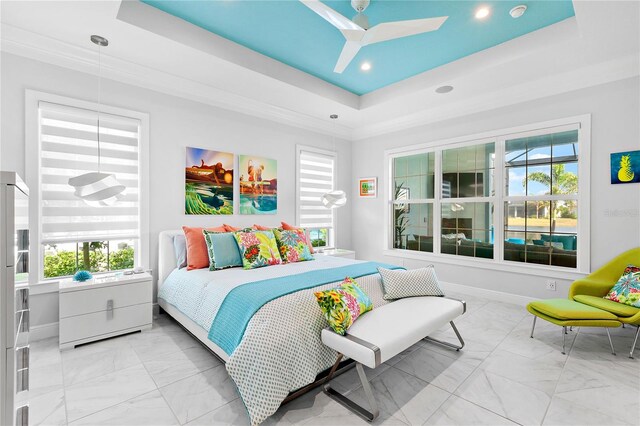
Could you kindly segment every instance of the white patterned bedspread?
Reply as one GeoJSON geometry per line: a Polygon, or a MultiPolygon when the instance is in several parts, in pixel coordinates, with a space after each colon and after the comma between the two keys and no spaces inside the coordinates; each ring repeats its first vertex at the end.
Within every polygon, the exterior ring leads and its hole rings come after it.
{"type": "MultiPolygon", "coordinates": [[[[322,344],[320,339],[321,331],[327,324],[315,300],[314,292],[334,287],[339,283],[332,283],[286,295],[267,303],[253,316],[246,329],[243,339],[226,364],[227,371],[235,382],[249,414],[252,425],[257,425],[274,413],[289,393],[313,382],[317,374],[330,367],[336,361],[336,353],[322,344]]],[[[345,266],[359,261],[329,256],[316,256],[316,260],[268,267],[251,270],[236,268],[217,271],[176,269],[168,277],[159,289],[158,297],[172,305],[208,332],[221,304],[226,296],[233,288],[246,283],[316,270],[345,266]]],[[[382,288],[379,273],[356,279],[358,283],[371,298],[375,307],[388,303],[383,299],[382,288]]]]}

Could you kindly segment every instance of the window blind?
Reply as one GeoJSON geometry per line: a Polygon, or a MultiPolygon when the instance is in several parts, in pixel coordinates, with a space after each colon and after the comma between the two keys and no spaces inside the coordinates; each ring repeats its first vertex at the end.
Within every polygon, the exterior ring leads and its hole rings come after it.
{"type": "Polygon", "coordinates": [[[321,199],[322,195],[334,189],[335,183],[335,155],[329,155],[311,151],[301,150],[299,155],[298,168],[298,194],[299,198],[298,203],[298,210],[299,226],[309,229],[329,228],[330,229],[334,227],[334,209],[328,209],[323,206],[321,199]]]}
{"type": "Polygon", "coordinates": [[[139,150],[140,120],[132,118],[100,113],[100,171],[114,174],[117,180],[126,187],[122,199],[112,206],[91,206],[75,196],[73,187],[68,184],[68,179],[88,172],[98,171],[98,148],[97,143],[98,113],[94,111],[40,101],[38,109],[39,116],[40,172],[41,244],[71,242],[96,241],[139,238],[139,150]]]}

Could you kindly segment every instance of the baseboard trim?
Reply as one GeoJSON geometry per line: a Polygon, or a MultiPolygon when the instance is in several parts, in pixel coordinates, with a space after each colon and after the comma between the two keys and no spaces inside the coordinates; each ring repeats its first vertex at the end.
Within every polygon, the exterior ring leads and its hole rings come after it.
{"type": "Polygon", "coordinates": [[[471,286],[445,282],[440,282],[441,285],[444,291],[449,291],[481,297],[497,301],[515,304],[521,306],[525,306],[536,299],[530,297],[492,290],[471,286]]]}
{"type": "Polygon", "coordinates": [[[29,338],[30,342],[37,341],[59,336],[59,323],[57,322],[46,324],[31,326],[29,332],[29,338]]]}

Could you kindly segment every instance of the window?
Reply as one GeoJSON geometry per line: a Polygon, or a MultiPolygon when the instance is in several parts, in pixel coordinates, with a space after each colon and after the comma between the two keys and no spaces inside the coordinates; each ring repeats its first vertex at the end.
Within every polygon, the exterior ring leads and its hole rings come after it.
{"type": "Polygon", "coordinates": [[[314,247],[325,248],[333,247],[336,227],[336,218],[335,209],[327,209],[322,203],[321,199],[322,195],[335,189],[336,183],[336,166],[337,158],[335,152],[316,149],[311,147],[297,146],[297,225],[307,229],[311,243],[314,247]]]}
{"type": "Polygon", "coordinates": [[[399,157],[394,159],[393,164],[394,175],[393,184],[393,247],[401,249],[414,250],[429,252],[433,252],[433,219],[434,199],[435,159],[434,152],[399,157]]]}
{"type": "Polygon", "coordinates": [[[567,131],[506,140],[504,161],[506,174],[505,203],[505,233],[504,258],[513,261],[575,268],[577,263],[578,183],[578,130],[567,131]]]}
{"type": "Polygon", "coordinates": [[[28,176],[37,183],[32,191],[36,211],[38,264],[38,279],[49,279],[70,276],[82,268],[96,273],[134,268],[136,266],[147,266],[148,256],[141,237],[145,232],[141,219],[143,207],[141,197],[143,178],[141,157],[142,149],[142,126],[146,121],[146,115],[105,107],[109,112],[100,112],[100,141],[101,171],[111,173],[127,188],[115,204],[108,206],[92,205],[76,197],[73,188],[68,183],[69,178],[91,171],[98,171],[97,128],[98,113],[90,109],[91,104],[34,92],[27,93],[37,112],[37,138],[28,144],[28,156],[36,167],[27,169],[28,176]]]}
{"type": "Polygon", "coordinates": [[[424,256],[434,255],[452,258],[478,258],[507,265],[522,264],[578,270],[588,268],[588,223],[577,215],[588,203],[588,179],[584,176],[588,171],[588,135],[589,117],[581,117],[485,134],[475,139],[471,137],[387,153],[390,173],[387,248],[401,251],[407,255],[424,256]]]}
{"type": "Polygon", "coordinates": [[[494,258],[493,240],[492,236],[493,230],[495,142],[483,144],[476,144],[459,148],[442,150],[442,186],[441,209],[441,253],[472,257],[494,258]]]}

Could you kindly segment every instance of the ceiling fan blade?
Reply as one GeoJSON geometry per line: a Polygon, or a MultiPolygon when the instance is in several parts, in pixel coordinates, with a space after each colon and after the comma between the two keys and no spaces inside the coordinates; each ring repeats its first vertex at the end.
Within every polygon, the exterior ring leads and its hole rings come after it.
{"type": "Polygon", "coordinates": [[[374,26],[367,31],[362,40],[362,44],[366,45],[404,37],[438,30],[443,23],[447,20],[448,16],[443,17],[429,18],[391,22],[382,23],[374,26]]]}
{"type": "Polygon", "coordinates": [[[360,43],[352,41],[347,41],[344,46],[334,69],[334,73],[342,73],[350,63],[357,54],[362,46],[360,43]]]}
{"type": "Polygon", "coordinates": [[[318,0],[300,0],[303,4],[312,10],[334,26],[340,30],[357,30],[364,31],[364,29],[318,0]]]}

